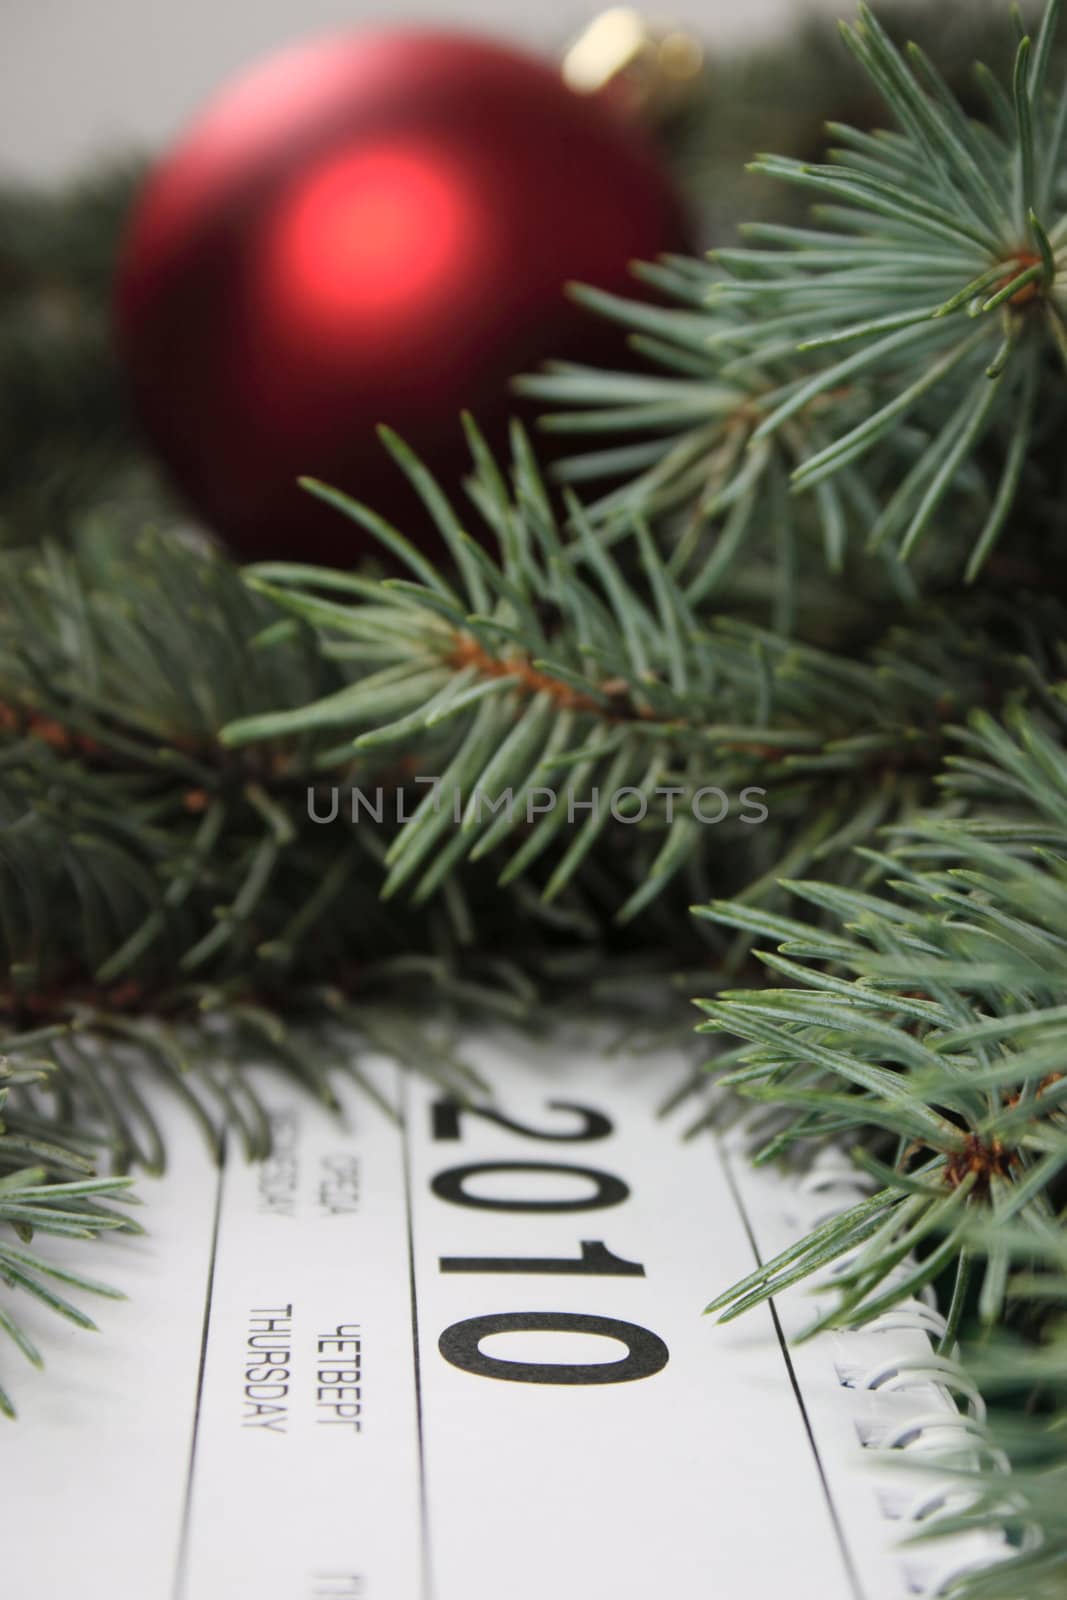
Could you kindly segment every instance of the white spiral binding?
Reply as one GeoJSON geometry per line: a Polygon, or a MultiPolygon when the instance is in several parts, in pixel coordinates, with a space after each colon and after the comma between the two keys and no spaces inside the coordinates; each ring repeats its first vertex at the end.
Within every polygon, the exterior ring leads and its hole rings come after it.
{"type": "MultiPolygon", "coordinates": [[[[1008,1473],[1007,1459],[991,1445],[984,1429],[985,1407],[978,1389],[957,1362],[935,1353],[932,1342],[943,1339],[947,1322],[937,1309],[933,1291],[925,1288],[919,1296],[906,1299],[857,1330],[832,1334],[837,1380],[842,1387],[865,1392],[871,1402],[855,1423],[862,1447],[880,1455],[941,1454],[968,1468],[982,1462],[1008,1473]],[[872,1336],[903,1333],[923,1335],[929,1354],[914,1360],[888,1354],[871,1359],[872,1336]],[[914,1395],[917,1405],[902,1416],[898,1398],[914,1395]]],[[[967,1572],[1009,1555],[1006,1545],[982,1532],[951,1537],[945,1545],[900,1552],[902,1594],[934,1600],[967,1572]]],[[[899,1487],[870,1486],[881,1514],[900,1528],[902,1538],[942,1516],[966,1509],[970,1498],[947,1466],[945,1472],[915,1480],[901,1473],[899,1487]]],[[[843,1150],[831,1147],[817,1153],[808,1171],[796,1181],[794,1192],[804,1214],[799,1220],[805,1232],[827,1221],[870,1192],[870,1186],[843,1150]]],[[[863,1246],[838,1259],[820,1278],[827,1287],[853,1264],[863,1246]]],[[[914,1267],[906,1260],[887,1276],[885,1287],[904,1280],[914,1267]]],[[[752,1123],[748,1120],[745,1143],[751,1142],[752,1123]]]]}

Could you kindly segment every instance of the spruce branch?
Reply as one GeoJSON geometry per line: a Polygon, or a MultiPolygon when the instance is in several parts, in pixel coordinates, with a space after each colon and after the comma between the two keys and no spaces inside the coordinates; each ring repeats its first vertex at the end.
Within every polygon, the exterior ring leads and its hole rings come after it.
{"type": "Polygon", "coordinates": [[[1009,1278],[1061,1226],[1067,1153],[1067,1083],[1062,1074],[1062,1028],[1067,1012],[1062,966],[1067,928],[1067,765],[1061,731],[1019,711],[1002,723],[978,713],[960,737],[968,753],[951,759],[944,784],[951,795],[966,792],[979,777],[991,800],[976,817],[933,815],[906,825],[889,857],[869,854],[889,881],[880,894],[858,893],[821,882],[795,885],[800,898],[830,914],[837,926],[826,932],[787,919],[751,918],[743,907],[718,904],[705,914],[773,939],[779,949],[760,958],[787,986],[700,1002],[712,1020],[704,1027],[743,1039],[747,1044],[726,1082],[789,1113],[773,1149],[842,1132],[864,1138],[856,1156],[879,1184],[876,1194],[718,1298],[711,1307],[733,1315],[828,1261],[849,1254],[829,1323],[862,1324],[951,1268],[956,1284],[947,1343],[965,1303],[965,1280],[978,1265],[977,1315],[988,1326],[1000,1320],[1010,1299],[1009,1278]],[[918,1256],[903,1275],[896,1269],[917,1250],[918,1256]],[[996,1225],[975,1230],[976,1215],[996,1225]]]}
{"type": "Polygon", "coordinates": [[[631,327],[636,348],[666,371],[650,378],[562,367],[521,382],[524,393],[567,408],[545,419],[553,432],[638,432],[637,443],[574,458],[562,470],[572,481],[624,474],[628,481],[594,503],[590,514],[609,525],[619,512],[661,514],[685,506],[674,559],[687,593],[705,596],[769,521],[780,539],[793,517],[821,540],[829,566],[840,568],[848,540],[864,539],[867,549],[909,558],[935,524],[952,561],[961,559],[944,515],[950,495],[976,504],[965,574],[973,581],[1005,529],[1027,464],[1059,404],[1067,346],[1063,250],[1067,237],[1061,174],[1067,121],[1048,81],[1060,3],[1050,0],[1036,38],[1020,41],[1009,112],[981,125],[968,118],[938,72],[918,46],[902,56],[866,7],[844,37],[895,117],[897,131],[873,135],[832,123],[838,145],[825,165],[765,155],[756,171],[820,196],[816,228],[756,223],[750,247],[715,251],[717,271],[671,261],[642,275],[685,309],[636,305],[580,290],[587,303],[631,327]]]}
{"type": "MultiPolygon", "coordinates": [[[[1062,1419],[1067,1390],[1067,1324],[1064,1314],[1067,1280],[1067,1256],[1059,1230],[1036,1242],[1030,1235],[1024,1241],[1033,1263],[1031,1271],[1013,1274],[1008,1286],[1014,1302],[1030,1304],[1031,1337],[1005,1328],[967,1342],[960,1355],[968,1384],[984,1398],[975,1435],[968,1449],[935,1453],[919,1470],[952,1481],[952,1497],[912,1536],[912,1544],[929,1544],[961,1534],[982,1533],[992,1549],[1000,1539],[999,1557],[969,1573],[957,1592],[967,1600],[1059,1600],[1067,1559],[1067,1520],[1064,1516],[1064,1487],[1067,1471],[1062,1419]]],[[[999,1224],[987,1216],[978,1229],[1003,1243],[1015,1230],[1013,1223],[999,1224]]]]}
{"type": "MultiPolygon", "coordinates": [[[[164,1081],[200,1123],[213,1147],[228,1121],[253,1157],[269,1148],[265,1117],[240,1065],[249,1058],[269,1062],[332,1104],[331,1073],[360,1073],[353,1042],[386,1049],[461,1086],[465,1072],[433,1029],[399,1013],[393,997],[402,990],[408,1014],[419,996],[517,1018],[528,1014],[535,988],[528,973],[551,943],[532,929],[501,954],[499,916],[515,928],[517,907],[480,913],[480,939],[458,884],[426,915],[381,904],[383,838],[373,829],[319,827],[309,816],[308,795],[321,781],[316,763],[326,744],[315,731],[235,753],[221,743],[220,728],[235,717],[339,691],[347,670],[319,651],[311,634],[251,590],[224,557],[179,539],[148,538],[132,543],[102,526],[70,548],[4,554],[0,603],[0,1013],[13,1061],[33,1047],[63,1108],[58,1123],[45,1117],[28,1085],[12,1098],[33,1127],[93,1130],[114,1169],[163,1167],[165,1143],[139,1088],[146,1072],[164,1081]]],[[[587,937],[573,963],[588,976],[600,957],[587,937]]]]}
{"type": "Polygon", "coordinates": [[[577,500],[568,499],[566,521],[554,512],[521,431],[516,432],[511,490],[471,427],[475,471],[468,487],[490,548],[469,535],[451,505],[402,443],[386,433],[385,440],[425,503],[455,561],[448,577],[370,510],[317,483],[308,488],[378,537],[413,576],[380,580],[278,562],[249,570],[248,581],[272,602],[319,631],[327,650],[364,669],[354,682],[312,704],[236,720],[221,735],[227,747],[256,750],[263,742],[328,730],[333,740],[318,760],[324,770],[397,751],[423,775],[425,793],[386,850],[383,895],[426,903],[470,865],[486,859],[503,889],[528,880],[548,907],[583,882],[588,865],[612,859],[613,841],[627,840],[613,921],[629,924],[685,873],[690,884],[723,878],[723,857],[741,850],[745,899],[757,904],[776,894],[776,880],[816,863],[845,863],[848,846],[921,802],[943,758],[946,722],[1023,684],[1013,652],[947,617],[913,617],[857,661],[727,617],[710,619],[683,591],[643,521],[610,541],[599,540],[577,500]],[[709,826],[700,799],[716,792],[767,806],[760,825],[709,826]]]}
{"type": "MultiPolygon", "coordinates": [[[[0,1331],[35,1367],[42,1364],[40,1353],[18,1318],[18,1301],[26,1295],[81,1328],[93,1329],[93,1321],[64,1293],[69,1287],[82,1293],[114,1296],[115,1292],[93,1278],[53,1262],[33,1244],[37,1235],[88,1242],[110,1231],[140,1231],[131,1215],[105,1202],[130,1200],[128,1178],[98,1175],[91,1144],[31,1113],[28,1096],[49,1096],[53,1091],[48,1064],[39,1060],[23,1063],[0,1057],[0,1283],[7,1292],[0,1301],[0,1331]]],[[[6,1387],[0,1387],[0,1413],[12,1418],[16,1413],[6,1387]]]]}

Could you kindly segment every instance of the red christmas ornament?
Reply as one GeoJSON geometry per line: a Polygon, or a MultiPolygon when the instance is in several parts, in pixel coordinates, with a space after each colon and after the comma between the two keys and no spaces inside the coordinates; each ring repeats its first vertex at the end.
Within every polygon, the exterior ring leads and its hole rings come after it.
{"type": "Polygon", "coordinates": [[[223,92],[152,174],[135,209],[119,266],[117,316],[121,348],[144,426],[190,503],[243,556],[279,555],[348,564],[365,546],[354,526],[326,512],[295,485],[298,474],[316,475],[396,515],[400,476],[374,435],[387,422],[447,481],[466,463],[457,416],[467,406],[491,432],[514,407],[508,395],[509,378],[552,355],[598,359],[606,330],[564,298],[563,284],[574,279],[611,289],[631,289],[627,265],[680,243],[678,203],[666,173],[640,132],[598,100],[569,90],[550,65],[497,45],[463,37],[409,30],[354,34],[295,48],[257,67],[223,92]]]}

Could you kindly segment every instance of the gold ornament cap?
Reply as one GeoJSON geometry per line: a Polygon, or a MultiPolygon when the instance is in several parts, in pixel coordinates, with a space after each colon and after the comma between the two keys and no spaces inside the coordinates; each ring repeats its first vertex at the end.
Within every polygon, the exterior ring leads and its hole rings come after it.
{"type": "Polygon", "coordinates": [[[600,13],[563,53],[562,76],[569,87],[579,93],[603,95],[616,104],[622,113],[653,124],[666,122],[685,109],[694,96],[705,70],[705,51],[695,35],[667,21],[654,21],[634,7],[618,6],[600,13]]]}

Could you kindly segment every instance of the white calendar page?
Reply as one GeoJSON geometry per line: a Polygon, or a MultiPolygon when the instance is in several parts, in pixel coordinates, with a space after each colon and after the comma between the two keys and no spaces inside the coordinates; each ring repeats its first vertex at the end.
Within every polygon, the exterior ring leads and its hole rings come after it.
{"type": "MultiPolygon", "coordinates": [[[[676,1057],[609,1058],[591,1036],[540,1043],[485,1035],[464,1052],[493,1087],[493,1116],[443,1103],[433,1086],[380,1061],[371,1070],[395,1118],[349,1087],[340,1120],[267,1075],[259,1077],[276,1133],[271,1161],[250,1167],[233,1148],[215,1169],[176,1106],[169,1117],[172,1164],[164,1180],[142,1182],[148,1236],[94,1245],[92,1271],[127,1291],[128,1301],[92,1304],[101,1334],[68,1333],[27,1312],[48,1359],[47,1374],[12,1370],[17,1353],[3,1352],[21,1420],[0,1430],[4,1599],[11,1600],[502,1600],[771,1600],[890,1600],[927,1590],[893,1550],[895,1528],[860,1442],[867,1406],[842,1380],[841,1347],[817,1340],[791,1355],[778,1316],[765,1308],[726,1328],[701,1315],[702,1303],[789,1239],[806,1220],[784,1179],[752,1173],[710,1137],[682,1142],[683,1123],[655,1115],[684,1069],[676,1057]]],[[[893,1349],[929,1349],[920,1333],[897,1335],[893,1349]]]]}

